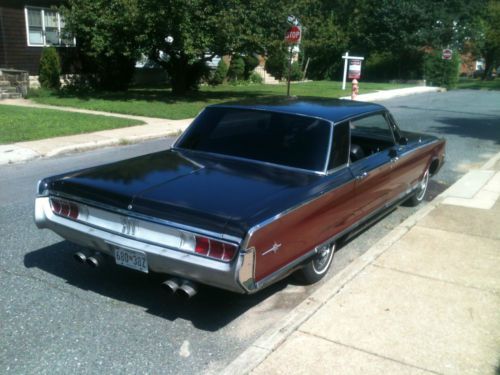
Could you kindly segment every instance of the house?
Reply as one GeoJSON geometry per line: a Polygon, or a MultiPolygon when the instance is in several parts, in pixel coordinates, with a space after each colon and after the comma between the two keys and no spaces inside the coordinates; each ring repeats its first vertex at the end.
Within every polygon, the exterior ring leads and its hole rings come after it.
{"type": "Polygon", "coordinates": [[[65,2],[61,0],[0,0],[0,70],[4,71],[8,70],[11,72],[16,70],[27,71],[30,77],[38,76],[40,58],[43,48],[49,46],[55,46],[60,54],[63,73],[71,73],[73,69],[72,65],[76,57],[75,39],[66,37],[64,31],[64,20],[56,8],[65,2]]]}

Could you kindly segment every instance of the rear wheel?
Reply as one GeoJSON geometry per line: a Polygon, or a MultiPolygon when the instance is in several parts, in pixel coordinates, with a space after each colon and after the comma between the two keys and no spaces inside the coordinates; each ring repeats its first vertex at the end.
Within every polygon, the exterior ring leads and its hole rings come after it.
{"type": "Polygon", "coordinates": [[[300,281],[306,284],[312,284],[317,282],[323,278],[326,274],[331,265],[333,257],[335,250],[335,243],[331,243],[320,247],[316,255],[302,268],[296,272],[296,275],[300,281]]]}
{"type": "Polygon", "coordinates": [[[416,206],[421,203],[424,199],[427,190],[429,179],[429,169],[427,169],[424,174],[417,188],[415,193],[405,202],[406,204],[407,205],[412,207],[416,206]]]}

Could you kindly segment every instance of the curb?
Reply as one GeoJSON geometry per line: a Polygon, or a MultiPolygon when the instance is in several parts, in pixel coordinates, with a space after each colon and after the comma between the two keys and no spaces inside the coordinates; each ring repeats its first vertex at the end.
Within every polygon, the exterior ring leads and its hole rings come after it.
{"type": "MultiPolygon", "coordinates": [[[[248,374],[261,363],[275,350],[303,323],[307,320],[336,295],[349,283],[415,226],[421,220],[444,201],[448,196],[448,190],[462,183],[460,179],[450,187],[405,220],[363,254],[326,282],[310,296],[303,301],[275,325],[273,329],[264,334],[219,373],[223,375],[248,374]]],[[[490,169],[500,158],[500,152],[491,158],[482,166],[481,170],[490,169]]]]}
{"type": "MultiPolygon", "coordinates": [[[[400,97],[412,95],[429,93],[444,92],[448,91],[445,88],[429,86],[421,86],[417,87],[411,87],[400,89],[378,91],[373,93],[358,95],[355,100],[358,101],[379,101],[400,97]]],[[[344,96],[339,99],[344,99],[351,100],[351,96],[344,96]]]]}

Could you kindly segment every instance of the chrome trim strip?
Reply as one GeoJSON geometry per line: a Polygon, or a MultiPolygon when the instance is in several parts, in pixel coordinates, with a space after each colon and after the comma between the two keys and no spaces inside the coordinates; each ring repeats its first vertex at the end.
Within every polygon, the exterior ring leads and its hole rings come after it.
{"type": "Polygon", "coordinates": [[[327,157],[325,162],[325,166],[323,171],[325,175],[328,174],[328,167],[331,155],[332,147],[333,140],[334,126],[333,122],[329,121],[330,127],[330,131],[328,147],[327,153],[327,157]]]}
{"type": "Polygon", "coordinates": [[[56,196],[64,198],[85,204],[98,208],[117,213],[128,217],[132,217],[155,223],[164,225],[192,233],[203,235],[216,239],[220,239],[233,242],[240,244],[242,240],[241,238],[211,231],[183,224],[176,223],[168,220],[156,218],[131,211],[126,210],[98,202],[75,196],[55,191],[50,191],[50,194],[56,196]]]}
{"type": "Polygon", "coordinates": [[[319,175],[325,175],[324,171],[317,171],[294,167],[278,164],[257,160],[244,158],[230,155],[215,153],[204,151],[195,150],[173,147],[172,150],[179,152],[186,152],[195,153],[203,155],[208,155],[231,160],[241,161],[274,167],[292,171],[312,174],[319,175]]]}

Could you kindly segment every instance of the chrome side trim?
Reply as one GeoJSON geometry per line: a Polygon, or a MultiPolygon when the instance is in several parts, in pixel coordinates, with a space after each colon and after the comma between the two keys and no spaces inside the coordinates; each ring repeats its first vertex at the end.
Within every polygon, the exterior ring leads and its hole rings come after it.
{"type": "Polygon", "coordinates": [[[323,171],[325,175],[328,174],[328,167],[331,155],[333,140],[334,129],[334,125],[333,122],[329,122],[330,126],[330,131],[328,147],[326,160],[325,162],[325,166],[323,170],[323,171]]]}
{"type": "MultiPolygon", "coordinates": [[[[282,279],[292,272],[302,263],[317,252],[318,248],[326,244],[333,242],[347,234],[368,223],[373,219],[385,211],[401,202],[413,192],[418,187],[418,183],[400,194],[389,202],[375,210],[357,222],[318,245],[298,258],[257,282],[256,283],[253,277],[249,283],[247,278],[243,284],[241,276],[238,281],[247,293],[254,293],[278,280],[282,279]]],[[[251,251],[253,259],[253,266],[255,272],[255,248],[251,247],[251,251]]],[[[242,250],[247,246],[251,236],[247,236],[242,245],[242,250]]],[[[253,231],[260,229],[263,225],[253,231]]]]}
{"type": "Polygon", "coordinates": [[[85,204],[108,211],[123,215],[128,217],[132,217],[151,222],[168,226],[185,231],[210,237],[216,239],[220,239],[233,242],[240,244],[242,240],[241,238],[211,231],[183,224],[176,223],[168,220],[157,218],[127,210],[121,209],[116,207],[68,194],[62,193],[55,191],[50,191],[50,194],[56,196],[64,198],[85,204]]]}

